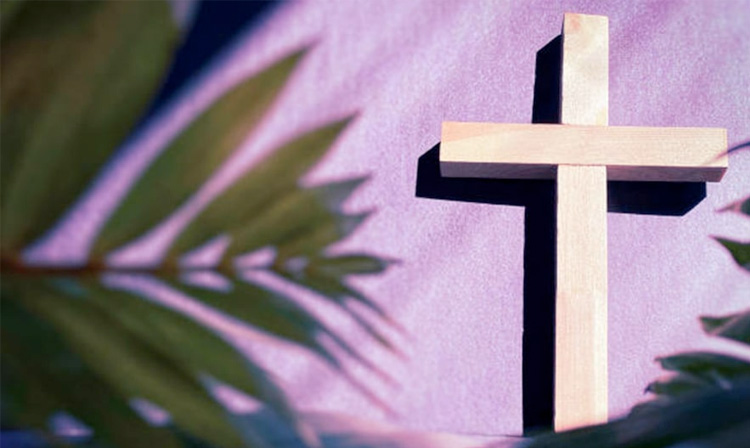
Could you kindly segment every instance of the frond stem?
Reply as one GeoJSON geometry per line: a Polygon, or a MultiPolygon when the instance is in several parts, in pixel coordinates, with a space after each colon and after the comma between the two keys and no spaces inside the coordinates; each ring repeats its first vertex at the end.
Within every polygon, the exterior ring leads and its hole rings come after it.
{"type": "Polygon", "coordinates": [[[137,274],[161,276],[172,276],[188,272],[205,271],[209,270],[230,275],[235,274],[236,270],[230,262],[222,262],[217,264],[205,265],[180,266],[175,260],[169,260],[158,265],[130,266],[112,266],[100,261],[95,260],[79,265],[34,265],[21,262],[18,258],[12,257],[0,256],[0,273],[5,274],[29,276],[52,276],[83,277],[94,276],[106,273],[123,274],[137,274]]]}

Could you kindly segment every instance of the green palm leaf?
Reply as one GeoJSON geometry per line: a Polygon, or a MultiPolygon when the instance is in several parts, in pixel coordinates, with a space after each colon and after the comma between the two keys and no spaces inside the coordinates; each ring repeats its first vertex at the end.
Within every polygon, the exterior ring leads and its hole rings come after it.
{"type": "Polygon", "coordinates": [[[750,197],[732,203],[726,206],[719,210],[719,211],[723,212],[730,211],[750,216],[750,197]]]}
{"type": "Polygon", "coordinates": [[[372,212],[353,213],[339,213],[331,214],[327,219],[316,222],[307,223],[304,229],[292,238],[278,245],[278,259],[282,261],[299,256],[311,257],[319,253],[326,247],[346,238],[362,225],[372,212]]]}
{"type": "Polygon", "coordinates": [[[389,261],[363,254],[346,254],[346,255],[327,257],[321,257],[313,259],[309,264],[308,273],[312,274],[316,273],[325,276],[338,278],[350,275],[380,274],[390,265],[389,261]]]}
{"type": "MultiPolygon", "coordinates": [[[[228,224],[223,231],[231,236],[231,245],[227,248],[225,256],[230,257],[253,251],[268,246],[276,246],[297,236],[311,225],[329,220],[338,213],[344,200],[362,183],[363,177],[345,181],[331,183],[308,189],[293,189],[275,198],[264,208],[257,207],[256,214],[249,216],[244,224],[228,224]]],[[[175,250],[183,250],[209,238],[219,232],[221,227],[214,224],[214,233],[209,231],[211,223],[204,225],[192,225],[175,244],[175,250]]],[[[232,193],[228,192],[226,197],[218,199],[227,207],[231,205],[233,197],[227,196],[232,193]]],[[[206,221],[216,219],[210,210],[205,213],[206,221]]],[[[256,195],[265,202],[268,198],[264,195],[256,195]]],[[[253,209],[248,207],[243,210],[253,209]]]]}
{"type": "Polygon", "coordinates": [[[103,380],[123,396],[144,398],[170,411],[171,416],[176,424],[203,440],[222,447],[240,446],[243,442],[223,416],[224,411],[209,394],[200,382],[124,327],[108,313],[101,310],[84,297],[67,297],[59,291],[38,281],[31,285],[28,281],[16,289],[19,301],[34,315],[50,324],[72,350],[103,380]]]}
{"type": "MultiPolygon", "coordinates": [[[[177,240],[172,249],[172,253],[188,250],[207,241],[223,231],[242,238],[234,238],[230,244],[230,254],[235,254],[255,248],[251,245],[246,245],[250,237],[243,231],[245,225],[250,224],[259,216],[272,220],[275,212],[278,220],[278,212],[268,209],[277,204],[281,206],[287,196],[304,195],[309,199],[315,192],[303,192],[298,189],[297,184],[299,177],[305,173],[324,155],[352,119],[346,119],[307,133],[284,145],[252,169],[250,173],[236,182],[215,200],[189,225],[177,240]]],[[[312,203],[295,203],[299,208],[314,207],[321,201],[313,199],[312,203]]],[[[312,212],[310,218],[315,218],[312,208],[308,213],[312,212]]],[[[286,206],[283,211],[288,212],[290,208],[286,206]]],[[[306,213],[298,210],[296,213],[306,213]]],[[[268,241],[272,244],[278,241],[268,241]]]]}
{"type": "Polygon", "coordinates": [[[2,153],[0,180],[2,211],[2,230],[1,243],[6,256],[16,256],[23,247],[46,231],[81,192],[106,160],[132,129],[154,93],[171,57],[171,51],[179,35],[167,2],[34,2],[3,4],[3,29],[0,57],[2,69],[0,102],[2,153]],[[12,15],[5,17],[7,7],[12,7],[12,15]]]}
{"type": "Polygon", "coordinates": [[[750,242],[742,242],[716,237],[715,239],[727,249],[737,264],[746,270],[750,271],[750,242]]]}
{"type": "Polygon", "coordinates": [[[163,355],[171,358],[182,368],[191,371],[197,379],[207,375],[226,384],[230,384],[250,396],[255,398],[276,411],[310,444],[316,444],[316,438],[305,425],[298,421],[284,394],[274,382],[271,374],[241,355],[216,334],[189,318],[160,305],[133,295],[132,293],[103,288],[97,285],[89,285],[91,299],[103,312],[107,312],[126,328],[163,355]]]}
{"type": "Polygon", "coordinates": [[[290,281],[318,294],[322,299],[333,301],[357,323],[367,334],[393,353],[401,358],[405,358],[404,354],[386,333],[378,326],[374,325],[360,314],[350,304],[350,300],[358,302],[375,313],[393,328],[403,333],[406,333],[396,322],[392,320],[384,310],[365,296],[353,288],[346,285],[343,279],[339,279],[307,274],[303,277],[286,273],[283,276],[290,281]]]}
{"type": "Polygon", "coordinates": [[[165,149],[138,181],[102,230],[93,248],[93,257],[100,258],[107,252],[124,244],[145,232],[168,216],[202,185],[244,138],[259,122],[284,85],[290,74],[304,53],[297,52],[231,89],[198,117],[165,149]]]}
{"type": "Polygon", "coordinates": [[[646,391],[656,395],[669,396],[676,396],[684,394],[693,393],[709,387],[716,387],[715,383],[702,378],[698,376],[686,372],[682,372],[664,379],[658,380],[651,383],[647,386],[646,391]]]}
{"type": "Polygon", "coordinates": [[[318,440],[289,404],[273,375],[243,355],[219,335],[162,302],[101,284],[100,277],[120,273],[146,274],[277,339],[300,346],[325,360],[378,405],[378,398],[348,374],[339,358],[341,351],[388,381],[393,381],[335,331],[286,294],[242,280],[244,273],[233,268],[233,257],[257,249],[271,247],[276,255],[263,270],[301,281],[284,270],[300,256],[321,272],[310,271],[305,279],[327,278],[327,288],[310,288],[351,315],[377,342],[397,354],[397,348],[375,322],[362,318],[346,306],[347,297],[363,303],[388,323],[389,317],[379,306],[347,286],[347,276],[381,272],[389,263],[367,254],[327,256],[328,247],[349,235],[368,215],[343,213],[342,204],[365,179],[357,178],[303,189],[299,181],[329,150],[351,119],[323,126],[289,141],[251,169],[204,209],[180,234],[162,266],[109,267],[103,260],[106,253],[136,238],[169,216],[203,185],[250,131],[256,128],[305,52],[293,53],[228,91],[179,134],[137,181],[95,240],[92,261],[82,266],[27,266],[19,259],[19,251],[49,229],[133,127],[162,76],[177,34],[166,2],[2,2],[2,12],[2,242],[2,390],[3,422],[35,429],[55,443],[60,442],[48,427],[49,419],[63,411],[91,429],[94,442],[108,446],[267,446],[260,434],[226,411],[212,396],[211,388],[223,382],[254,398],[281,417],[305,445],[317,446],[318,440]],[[177,263],[178,256],[222,233],[232,239],[221,263],[201,267],[232,278],[231,293],[179,285],[175,279],[188,272],[177,263]],[[157,427],[147,422],[133,406],[143,399],[168,413],[169,425],[157,427]],[[320,340],[333,341],[336,354],[320,340]]]}
{"type": "Polygon", "coordinates": [[[98,439],[113,446],[145,446],[155,443],[164,447],[177,447],[177,441],[170,431],[152,426],[135,413],[126,400],[111,385],[104,381],[76,354],[61,340],[60,334],[45,321],[39,319],[11,299],[3,302],[2,322],[2,365],[3,385],[14,384],[3,391],[4,416],[18,419],[17,423],[46,430],[49,416],[64,409],[91,427],[96,428],[98,439]]]}
{"type": "Polygon", "coordinates": [[[343,368],[339,360],[323,342],[323,338],[328,338],[340,349],[384,378],[389,379],[387,375],[363,357],[339,335],[299,304],[277,292],[257,284],[251,284],[244,282],[236,282],[231,292],[222,292],[199,288],[186,287],[191,296],[209,305],[241,320],[269,334],[306,348],[319,356],[335,369],[342,370],[343,368]]]}
{"type": "Polygon", "coordinates": [[[0,3],[0,33],[4,36],[7,29],[14,19],[16,14],[20,11],[22,5],[25,0],[7,0],[0,3]]]}
{"type": "Polygon", "coordinates": [[[584,427],[560,433],[550,433],[518,445],[527,448],[573,448],[615,448],[696,446],[707,447],[740,447],[746,444],[747,423],[750,419],[750,384],[745,383],[730,391],[713,389],[704,390],[696,394],[679,396],[669,400],[647,403],[636,408],[627,417],[614,420],[606,424],[584,427]]]}
{"type": "MultiPolygon", "coordinates": [[[[274,267],[279,274],[290,281],[317,293],[323,298],[333,302],[346,309],[347,300],[353,300],[371,311],[394,328],[403,334],[407,333],[396,321],[392,320],[386,311],[378,304],[347,283],[344,275],[328,275],[317,268],[320,258],[313,258],[312,260],[304,259],[304,264],[301,269],[297,269],[293,260],[287,260],[287,263],[279,263],[274,267]]],[[[372,257],[371,265],[380,264],[385,268],[390,262],[372,257]]],[[[303,261],[301,258],[295,261],[303,261]]]]}
{"type": "Polygon", "coordinates": [[[709,334],[733,340],[750,345],[750,309],[745,311],[720,317],[712,317],[704,316],[700,318],[703,330],[709,334]]]}
{"type": "Polygon", "coordinates": [[[687,352],[669,356],[657,358],[657,360],[663,369],[671,371],[682,372],[686,372],[709,379],[713,378],[731,380],[741,377],[750,376],[750,362],[732,356],[709,352],[687,352]]]}

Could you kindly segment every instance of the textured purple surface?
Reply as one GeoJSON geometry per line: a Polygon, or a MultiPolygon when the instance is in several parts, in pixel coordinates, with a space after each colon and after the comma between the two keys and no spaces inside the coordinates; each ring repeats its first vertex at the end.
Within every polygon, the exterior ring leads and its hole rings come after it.
{"type": "MultiPolygon", "coordinates": [[[[414,197],[418,158],[437,143],[442,120],[530,122],[536,52],[559,33],[564,11],[603,14],[610,17],[610,125],[626,125],[727,127],[731,144],[750,139],[750,1],[603,2],[599,1],[371,1],[305,2],[283,5],[265,24],[242,37],[160,117],[130,143],[122,155],[52,236],[31,251],[30,258],[80,259],[104,217],[118,201],[133,178],[178,129],[230,84],[303,44],[317,42],[259,132],[248,139],[235,160],[170,221],[112,259],[124,261],[157,255],[162,241],[224,185],[278,143],[306,129],[358,110],[359,118],[307,181],[311,182],[371,173],[373,179],[347,204],[354,210],[377,208],[379,212],[342,246],[353,249],[368,248],[404,261],[383,276],[357,282],[408,328],[413,340],[401,339],[411,360],[403,362],[383,352],[336,315],[323,311],[373,359],[389,370],[402,386],[394,390],[356,368],[353,373],[393,405],[402,426],[474,434],[518,434],[521,430],[521,361],[523,282],[524,212],[521,207],[451,202],[414,197]]],[[[750,279],[708,235],[750,238],[749,221],[714,210],[750,193],[750,151],[733,155],[724,182],[707,186],[707,198],[684,217],[609,214],[609,384],[611,413],[618,416],[643,397],[642,388],[659,373],[652,358],[679,350],[716,345],[702,336],[694,318],[701,313],[726,313],[750,304],[750,279]]],[[[387,418],[376,407],[325,368],[294,351],[260,350],[246,342],[249,352],[261,354],[289,384],[293,396],[304,408],[346,412],[374,419],[387,418]]],[[[206,318],[202,309],[186,309],[206,318]]],[[[168,299],[172,292],[159,290],[168,299]]]]}

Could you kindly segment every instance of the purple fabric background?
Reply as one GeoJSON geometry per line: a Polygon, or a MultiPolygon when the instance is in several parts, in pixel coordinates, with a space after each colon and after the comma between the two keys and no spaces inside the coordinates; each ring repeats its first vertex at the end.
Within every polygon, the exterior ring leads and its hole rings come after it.
{"type": "MultiPolygon", "coordinates": [[[[373,177],[347,204],[353,211],[375,208],[379,211],[341,248],[368,249],[403,261],[384,275],[356,282],[410,331],[411,339],[395,335],[410,357],[406,363],[382,351],[342,317],[324,308],[321,313],[398,380],[401,389],[389,387],[355,366],[352,373],[392,405],[399,416],[394,420],[405,427],[473,434],[518,434],[521,430],[521,358],[523,287],[524,214],[522,207],[452,202],[414,197],[418,157],[437,144],[442,120],[530,122],[536,52],[560,32],[563,12],[602,14],[610,17],[610,125],[626,125],[727,127],[731,145],[750,139],[750,2],[740,0],[620,2],[584,1],[370,1],[302,2],[283,5],[261,26],[242,36],[126,147],[60,227],[28,253],[29,259],[74,260],[82,258],[98,228],[134,179],[170,137],[231,84],[302,45],[316,42],[260,131],[250,136],[235,157],[172,219],[113,257],[113,261],[147,260],[158,254],[165,240],[226,184],[281,142],[303,131],[358,110],[359,118],[306,181],[310,183],[368,173],[373,177]]],[[[609,383],[611,415],[620,415],[641,399],[644,386],[661,373],[652,359],[678,350],[718,346],[701,335],[695,317],[703,313],[728,313],[750,304],[750,276],[742,272],[710,235],[750,239],[749,220],[715,210],[750,193],[750,150],[730,157],[730,169],[722,183],[708,185],[706,199],[684,217],[609,214],[609,383]]],[[[294,349],[260,348],[251,338],[240,345],[276,369],[302,408],[349,413],[373,419],[387,419],[383,412],[322,365],[294,349]]],[[[227,329],[221,320],[159,285],[139,279],[115,278],[110,281],[147,290],[212,324],[227,329]]],[[[726,342],[719,347],[736,352],[738,348],[726,342]]]]}

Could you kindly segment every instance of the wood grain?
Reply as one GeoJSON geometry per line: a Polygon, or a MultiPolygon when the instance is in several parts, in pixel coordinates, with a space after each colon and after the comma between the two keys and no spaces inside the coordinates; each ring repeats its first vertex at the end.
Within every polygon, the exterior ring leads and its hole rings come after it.
{"type": "Polygon", "coordinates": [[[555,356],[555,430],[559,431],[606,421],[608,416],[607,383],[607,277],[606,174],[603,167],[584,167],[563,165],[558,168],[557,191],[557,249],[555,356]]]}
{"type": "MultiPolygon", "coordinates": [[[[607,168],[603,166],[578,166],[565,164],[557,168],[557,247],[555,354],[555,431],[561,431],[581,426],[606,422],[608,417],[607,323],[607,168]]],[[[572,14],[565,14],[562,33],[563,37],[561,100],[561,120],[563,124],[598,125],[597,130],[608,130],[608,21],[607,17],[572,14]]]]}
{"type": "MultiPolygon", "coordinates": [[[[720,181],[726,171],[728,163],[726,154],[727,142],[726,130],[718,128],[680,128],[595,126],[540,124],[506,124],[443,122],[440,155],[442,176],[449,177],[523,178],[554,178],[556,165],[607,165],[607,179],[637,181],[720,181]]],[[[606,117],[602,114],[598,114],[599,120],[606,117]]]]}
{"type": "Polygon", "coordinates": [[[561,122],[565,124],[594,125],[606,126],[608,122],[609,44],[608,17],[602,16],[564,13],[562,40],[561,104],[561,122]]]}

